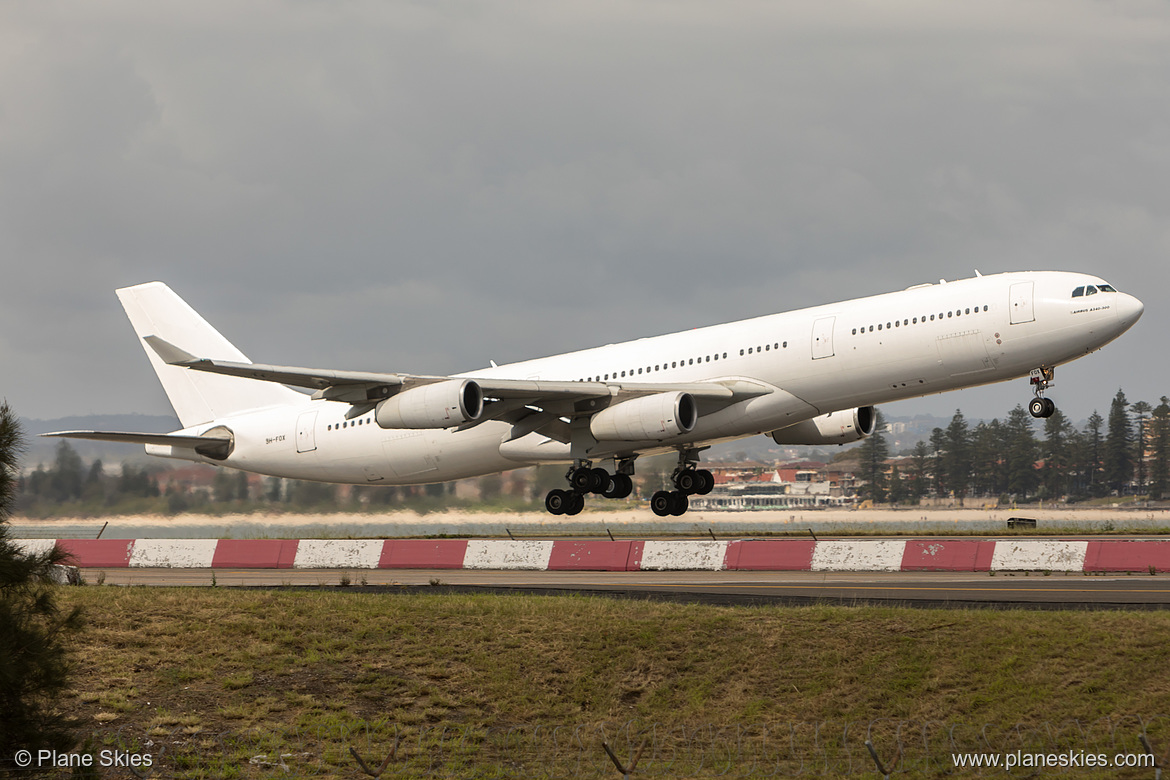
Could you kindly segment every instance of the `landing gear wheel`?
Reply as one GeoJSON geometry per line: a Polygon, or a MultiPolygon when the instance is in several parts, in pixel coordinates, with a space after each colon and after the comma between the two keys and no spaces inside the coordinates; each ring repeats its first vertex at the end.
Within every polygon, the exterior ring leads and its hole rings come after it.
{"type": "Polygon", "coordinates": [[[714,487],[715,483],[713,474],[709,470],[701,469],[694,472],[699,481],[699,484],[694,492],[699,495],[706,495],[710,493],[714,487]]]}
{"type": "Polygon", "coordinates": [[[580,493],[591,492],[591,486],[594,482],[592,471],[589,467],[584,466],[574,469],[569,475],[568,479],[571,489],[580,493]]]}
{"type": "Polygon", "coordinates": [[[1035,397],[1029,404],[1029,413],[1035,418],[1050,418],[1055,411],[1055,404],[1052,399],[1040,397],[1035,397]]]}
{"type": "Polygon", "coordinates": [[[701,485],[701,479],[697,477],[697,472],[693,470],[688,469],[679,472],[674,479],[674,483],[679,492],[683,494],[689,494],[696,493],[701,485]]]}
{"type": "Polygon", "coordinates": [[[570,492],[568,502],[563,514],[570,516],[578,515],[583,509],[585,504],[585,498],[584,494],[574,492],[570,492]]]}
{"type": "Polygon", "coordinates": [[[591,470],[590,492],[599,494],[604,493],[610,483],[610,474],[603,468],[598,467],[591,470]]]}
{"type": "Polygon", "coordinates": [[[657,516],[664,517],[671,515],[674,504],[673,493],[666,491],[658,491],[651,496],[650,505],[652,510],[657,516]]]}
{"type": "Polygon", "coordinates": [[[616,474],[609,478],[609,483],[606,489],[602,494],[605,498],[618,499],[626,498],[632,493],[633,487],[633,481],[628,475],[622,474],[616,474]]]}
{"type": "Polygon", "coordinates": [[[687,494],[681,491],[676,491],[669,494],[672,500],[672,504],[670,514],[677,517],[683,515],[689,507],[689,500],[687,494]]]}
{"type": "Polygon", "coordinates": [[[547,510],[550,514],[557,515],[565,514],[570,502],[570,496],[575,494],[559,489],[552,489],[546,496],[545,505],[547,510]]]}

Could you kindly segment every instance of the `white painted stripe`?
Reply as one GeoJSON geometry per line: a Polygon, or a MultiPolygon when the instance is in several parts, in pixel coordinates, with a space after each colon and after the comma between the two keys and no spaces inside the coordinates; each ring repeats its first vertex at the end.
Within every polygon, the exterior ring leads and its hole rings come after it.
{"type": "Polygon", "coordinates": [[[12,539],[11,542],[16,548],[27,555],[34,554],[41,554],[50,551],[56,544],[56,539],[12,539]]]}
{"type": "Polygon", "coordinates": [[[641,570],[723,570],[728,542],[712,541],[645,541],[640,566],[641,570]]]}
{"type": "Polygon", "coordinates": [[[554,542],[533,540],[519,541],[487,540],[468,540],[463,567],[467,569],[538,570],[547,570],[554,542]]]}
{"type": "Polygon", "coordinates": [[[900,571],[905,550],[905,540],[832,540],[830,541],[818,541],[815,546],[810,569],[816,571],[900,571]]]}
{"type": "Polygon", "coordinates": [[[300,540],[293,568],[336,568],[373,569],[378,567],[384,545],[384,540],[300,540]]]}
{"type": "Polygon", "coordinates": [[[992,570],[1083,571],[1087,552],[1088,541],[1038,540],[1000,540],[996,540],[991,566],[992,570]]]}
{"type": "Polygon", "coordinates": [[[128,565],[132,567],[167,568],[207,568],[211,566],[218,539],[140,539],[135,541],[128,565]]]}

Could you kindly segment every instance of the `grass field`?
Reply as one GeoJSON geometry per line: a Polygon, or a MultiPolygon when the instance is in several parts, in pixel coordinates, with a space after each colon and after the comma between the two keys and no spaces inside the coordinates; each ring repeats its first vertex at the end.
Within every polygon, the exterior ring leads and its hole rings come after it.
{"type": "MultiPolygon", "coordinates": [[[[547,728],[634,722],[639,733],[701,723],[750,732],[768,724],[836,724],[896,723],[991,724],[1004,732],[1017,723],[1097,722],[1170,713],[1170,682],[1165,673],[1170,644],[1170,612],[1053,612],[824,607],[788,608],[706,606],[596,598],[362,592],[359,585],[342,592],[86,587],[63,590],[64,601],[84,607],[89,626],[75,644],[75,689],[68,702],[98,745],[115,743],[166,752],[173,771],[191,777],[270,777],[273,763],[302,761],[293,775],[360,777],[346,748],[356,746],[381,760],[398,738],[414,739],[403,753],[423,754],[422,735],[461,734],[461,748],[417,770],[418,776],[480,770],[510,759],[484,735],[518,726],[547,728]]],[[[1149,733],[1157,739],[1164,728],[1158,720],[1149,733]]],[[[538,774],[517,766],[516,775],[538,774]]]]}

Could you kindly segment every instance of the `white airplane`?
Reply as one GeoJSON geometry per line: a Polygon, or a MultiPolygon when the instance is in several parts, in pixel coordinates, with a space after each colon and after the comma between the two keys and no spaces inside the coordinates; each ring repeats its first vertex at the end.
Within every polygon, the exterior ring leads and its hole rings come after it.
{"type": "Polygon", "coordinates": [[[225,466],[272,476],[340,483],[398,485],[442,482],[539,464],[568,462],[567,488],[549,491],[545,504],[551,514],[577,514],[591,492],[615,499],[632,493],[635,461],[640,455],[678,451],[673,490],[654,493],[649,504],[657,516],[682,515],[692,494],[710,492],[713,475],[698,467],[700,452],[714,443],[765,433],[780,444],[840,444],[859,440],[874,432],[874,404],[1030,376],[1034,395],[1029,408],[1033,417],[1049,417],[1056,407],[1045,395],[1057,366],[1097,350],[1130,328],[1143,313],[1143,303],[1094,276],[1063,272],[1016,272],[917,286],[901,291],[446,376],[323,370],[252,363],[169,288],[157,281],[116,291],[184,428],[170,434],[70,431],[46,435],[144,444],[148,454],[225,466]],[[612,461],[612,471],[596,465],[612,461]]]}

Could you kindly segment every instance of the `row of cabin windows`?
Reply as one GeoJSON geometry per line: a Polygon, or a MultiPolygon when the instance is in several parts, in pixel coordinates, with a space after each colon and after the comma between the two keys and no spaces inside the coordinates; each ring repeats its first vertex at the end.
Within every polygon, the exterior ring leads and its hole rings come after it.
{"type": "Polygon", "coordinates": [[[339,430],[345,428],[355,427],[363,424],[367,425],[373,423],[369,417],[365,419],[361,419],[344,421],[341,423],[327,425],[327,431],[339,430]]]}
{"type": "MultiPolygon", "coordinates": [[[[957,317],[974,313],[986,312],[990,309],[986,304],[981,307],[977,306],[973,308],[959,309],[951,311],[941,312],[937,315],[932,314],[910,319],[897,320],[885,323],[884,328],[889,329],[934,321],[938,319],[957,317]]],[[[860,333],[874,332],[875,324],[867,327],[853,328],[852,335],[860,333]]],[[[876,331],[883,331],[883,324],[876,324],[876,331]]]]}
{"type": "MultiPolygon", "coordinates": [[[[603,374],[590,377],[579,378],[578,381],[587,382],[597,382],[648,374],[665,370],[727,359],[728,353],[724,352],[710,355],[659,364],[623,371],[603,374]]],[[[786,341],[740,349],[741,356],[762,352],[787,348],[789,342],[786,341]]]]}

